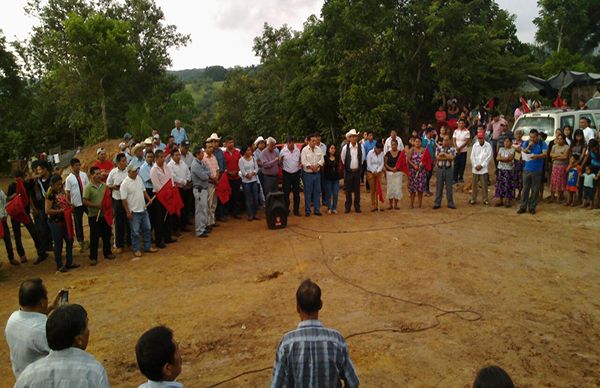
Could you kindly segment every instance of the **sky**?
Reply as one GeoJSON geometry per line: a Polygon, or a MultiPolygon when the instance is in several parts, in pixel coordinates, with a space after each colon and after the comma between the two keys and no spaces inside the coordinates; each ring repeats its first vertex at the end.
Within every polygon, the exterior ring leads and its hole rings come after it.
{"type": "MultiPolygon", "coordinates": [[[[258,64],[259,60],[252,51],[253,38],[261,34],[265,22],[277,27],[286,24],[295,29],[300,30],[305,20],[312,14],[319,16],[323,0],[178,0],[155,0],[163,9],[167,23],[177,25],[179,32],[191,35],[191,42],[186,47],[171,50],[172,69],[177,70],[218,65],[228,67],[258,64]]],[[[5,6],[0,14],[0,27],[9,41],[26,39],[35,21],[24,13],[23,7],[28,0],[10,0],[11,6],[5,6]]],[[[517,35],[522,42],[533,42],[536,29],[532,21],[538,13],[536,0],[497,0],[500,6],[516,16],[517,35]]]]}

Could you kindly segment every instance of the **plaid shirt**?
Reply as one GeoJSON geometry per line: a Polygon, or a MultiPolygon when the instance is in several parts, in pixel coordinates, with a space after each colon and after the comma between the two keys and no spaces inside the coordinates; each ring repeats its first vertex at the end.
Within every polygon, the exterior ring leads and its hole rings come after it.
{"type": "MultiPolygon", "coordinates": [[[[449,147],[437,146],[436,153],[436,157],[437,157],[441,154],[439,153],[444,153],[449,154],[455,157],[456,157],[456,149],[453,147],[449,147]]],[[[448,167],[452,167],[454,161],[450,160],[438,160],[436,165],[440,168],[448,167]]]]}
{"type": "Polygon", "coordinates": [[[10,351],[10,355],[13,371],[17,379],[25,368],[30,364],[47,355],[50,351],[46,337],[46,327],[47,316],[41,313],[20,311],[16,311],[11,314],[6,326],[5,335],[10,351]]]}
{"type": "Polygon", "coordinates": [[[15,388],[34,388],[57,387],[103,388],[109,388],[110,386],[106,372],[102,365],[92,356],[83,350],[77,348],[72,347],[58,351],[51,351],[49,355],[29,365],[20,376],[15,384],[15,388]]]}
{"type": "Polygon", "coordinates": [[[338,332],[332,329],[325,328],[319,320],[307,320],[300,322],[296,330],[286,333],[280,342],[276,357],[271,384],[271,388],[282,387],[342,387],[340,379],[345,382],[345,387],[359,387],[359,381],[349,356],[347,346],[342,335],[338,332]]]}

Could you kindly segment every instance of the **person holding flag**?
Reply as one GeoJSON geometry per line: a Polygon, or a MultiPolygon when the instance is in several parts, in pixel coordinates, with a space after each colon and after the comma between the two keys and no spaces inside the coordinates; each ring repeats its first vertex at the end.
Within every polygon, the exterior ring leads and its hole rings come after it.
{"type": "Polygon", "coordinates": [[[383,211],[379,204],[379,200],[383,201],[383,196],[381,190],[381,181],[383,177],[384,164],[383,143],[378,141],[375,146],[367,155],[366,161],[367,165],[367,181],[371,188],[370,194],[371,200],[372,212],[378,211],[383,211]],[[380,198],[377,197],[381,194],[380,198]]]}
{"type": "Polygon", "coordinates": [[[427,171],[431,170],[431,157],[428,148],[423,148],[421,138],[417,137],[413,139],[413,148],[409,150],[406,156],[406,161],[408,165],[409,173],[409,183],[408,187],[410,196],[410,209],[414,208],[415,197],[418,196],[418,204],[419,208],[422,208],[423,193],[425,192],[427,176],[427,171]]]}
{"type": "Polygon", "coordinates": [[[73,239],[72,208],[66,197],[66,194],[64,190],[62,178],[58,175],[53,175],[50,179],[50,187],[46,194],[45,205],[45,212],[48,216],[48,221],[54,246],[54,253],[57,271],[66,273],[68,269],[78,268],[79,265],[73,263],[73,239]],[[62,260],[62,253],[63,239],[66,245],[66,266],[62,260]]]}
{"type": "Polygon", "coordinates": [[[0,191],[0,238],[3,238],[9,262],[12,265],[18,266],[20,263],[15,258],[11,239],[10,232],[8,227],[7,218],[8,215],[5,209],[7,202],[7,197],[1,188],[0,191]]]}
{"type": "MultiPolygon", "coordinates": [[[[175,192],[178,197],[179,195],[177,188],[175,187],[170,169],[165,164],[165,158],[164,151],[157,149],[154,154],[155,156],[155,162],[150,172],[150,176],[157,201],[154,203],[155,209],[154,213],[155,217],[153,224],[155,228],[155,243],[158,248],[165,248],[167,244],[177,241],[172,236],[172,219],[171,214],[176,213],[173,201],[171,201],[175,192]]],[[[180,207],[177,211],[180,211],[180,207]]]]}
{"type": "Polygon", "coordinates": [[[88,222],[90,230],[90,235],[89,258],[92,266],[97,265],[99,239],[102,238],[103,246],[103,254],[105,259],[111,260],[115,259],[115,255],[112,253],[110,241],[111,237],[112,215],[112,204],[110,198],[110,191],[102,180],[102,172],[97,166],[92,166],[89,171],[91,178],[90,184],[85,186],[83,194],[83,203],[88,209],[88,222]],[[107,196],[108,201],[104,200],[107,196]]]}
{"type": "Polygon", "coordinates": [[[84,188],[89,184],[89,180],[86,174],[81,172],[81,163],[79,159],[73,158],[70,162],[71,172],[68,176],[65,182],[65,187],[67,196],[74,208],[74,218],[76,238],[80,246],[80,253],[84,251],[85,247],[83,227],[83,215],[87,210],[82,200],[84,188]]]}

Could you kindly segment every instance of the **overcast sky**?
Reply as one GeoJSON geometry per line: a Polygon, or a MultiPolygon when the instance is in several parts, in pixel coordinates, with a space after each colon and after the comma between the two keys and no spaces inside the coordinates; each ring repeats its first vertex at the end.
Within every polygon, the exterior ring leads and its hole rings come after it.
{"type": "MultiPolygon", "coordinates": [[[[171,52],[173,63],[172,68],[176,70],[190,68],[200,68],[213,65],[222,65],[226,67],[255,64],[259,62],[252,52],[253,38],[261,34],[264,21],[277,27],[285,23],[295,29],[301,29],[304,21],[312,14],[320,15],[320,10],[323,0],[193,0],[156,0],[163,10],[168,24],[176,24],[180,32],[191,35],[192,41],[188,46],[171,52]]],[[[9,41],[26,38],[34,22],[22,9],[28,0],[11,0],[11,7],[5,6],[0,14],[0,27],[9,41]]],[[[517,34],[522,42],[533,42],[536,28],[532,21],[537,15],[537,0],[497,0],[501,7],[516,15],[517,34]]]]}

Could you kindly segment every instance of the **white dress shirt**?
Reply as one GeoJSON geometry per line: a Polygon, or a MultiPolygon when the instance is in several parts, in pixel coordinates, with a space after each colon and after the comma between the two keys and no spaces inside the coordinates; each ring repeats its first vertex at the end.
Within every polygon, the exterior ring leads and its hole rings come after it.
{"type": "MultiPolygon", "coordinates": [[[[121,170],[117,167],[114,167],[110,172],[107,178],[106,183],[108,185],[120,185],[124,179],[128,177],[128,174],[126,170],[127,169],[121,170]]],[[[112,190],[112,198],[116,200],[120,200],[121,198],[120,192],[117,188],[117,190],[112,190]]]]}
{"type": "Polygon", "coordinates": [[[80,190],[79,183],[77,178],[74,173],[70,173],[65,182],[65,189],[70,195],[70,200],[72,204],[76,207],[83,206],[82,197],[83,191],[89,182],[89,180],[86,174],[82,172],[79,172],[79,176],[81,180],[82,185],[80,190]]]}
{"type": "Polygon", "coordinates": [[[166,165],[171,171],[173,180],[178,187],[182,187],[190,181],[191,181],[191,173],[190,169],[185,162],[181,160],[178,164],[173,159],[166,165]]]}
{"type": "MultiPolygon", "coordinates": [[[[385,140],[383,154],[387,154],[387,152],[391,150],[392,147],[391,146],[392,137],[389,137],[385,140]]],[[[394,139],[398,141],[398,148],[401,152],[404,148],[404,147],[402,139],[398,136],[394,139]]]]}
{"type": "Polygon", "coordinates": [[[593,128],[587,127],[584,130],[583,128],[583,133],[586,143],[588,142],[595,137],[595,131],[593,128]]]}
{"type": "Polygon", "coordinates": [[[29,365],[23,372],[17,380],[14,388],[36,388],[61,387],[110,388],[107,374],[103,366],[92,356],[83,350],[77,348],[71,347],[66,349],[57,351],[50,351],[49,355],[29,365]]]}
{"type": "Polygon", "coordinates": [[[373,150],[371,150],[367,156],[367,169],[369,172],[376,173],[383,171],[384,167],[384,153],[380,152],[378,156],[376,153],[374,148],[373,150]]]}
{"type": "Polygon", "coordinates": [[[350,169],[353,170],[360,168],[365,160],[366,157],[365,152],[363,145],[358,143],[354,146],[350,143],[343,147],[341,153],[340,157],[342,162],[345,166],[346,155],[347,149],[350,148],[350,169]],[[358,147],[361,147],[361,153],[362,157],[360,161],[358,159],[358,147]]]}
{"type": "Polygon", "coordinates": [[[293,151],[290,151],[287,145],[281,150],[280,155],[283,159],[283,170],[289,173],[295,173],[299,171],[301,167],[301,152],[294,144],[293,151]]]}
{"type": "Polygon", "coordinates": [[[154,381],[148,380],[148,382],[141,385],[137,388],[183,388],[183,384],[180,383],[176,381],[154,381]]]}
{"type": "Polygon", "coordinates": [[[324,156],[320,148],[317,145],[313,150],[310,146],[306,146],[302,149],[301,156],[301,162],[305,172],[309,173],[313,173],[311,166],[315,165],[324,166],[324,156]]]}
{"type": "Polygon", "coordinates": [[[5,331],[6,340],[8,344],[10,352],[10,356],[13,372],[17,378],[28,365],[47,355],[50,351],[46,337],[46,327],[47,315],[34,312],[14,311],[8,320],[5,331]]]}
{"type": "Polygon", "coordinates": [[[478,140],[474,144],[471,151],[471,155],[472,173],[477,174],[483,175],[488,173],[488,165],[492,157],[492,148],[489,142],[484,142],[483,147],[478,140]],[[482,165],[482,169],[478,171],[476,169],[478,165],[482,165]]]}
{"type": "Polygon", "coordinates": [[[145,211],[146,207],[144,193],[146,192],[143,181],[138,175],[135,180],[132,179],[128,176],[121,184],[120,189],[120,193],[121,199],[127,200],[127,204],[130,212],[135,213],[141,213],[145,211]]]}

